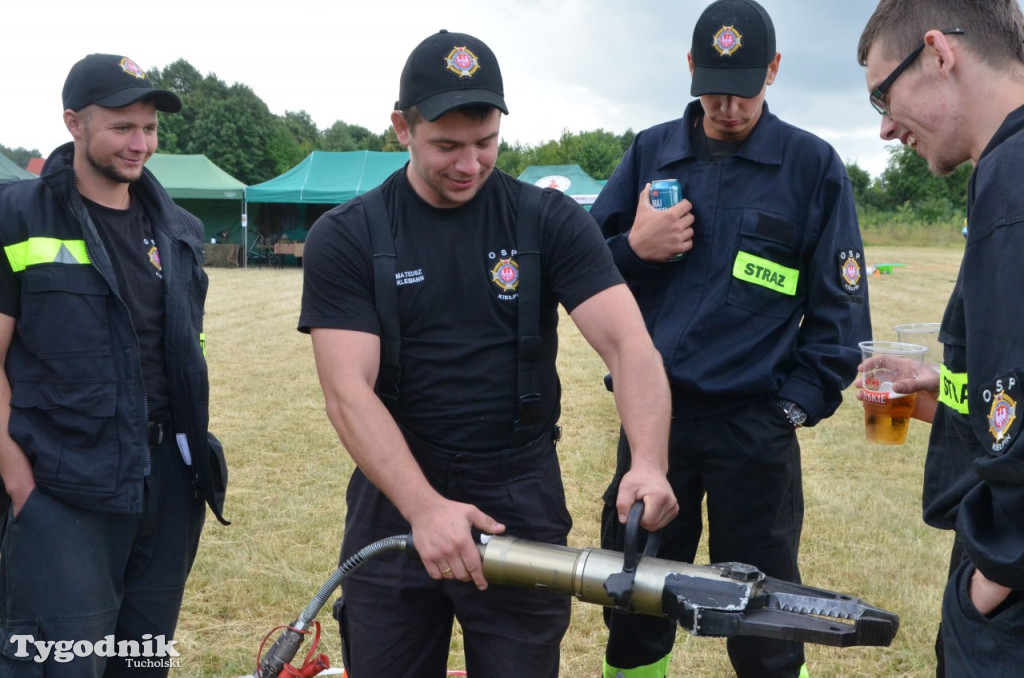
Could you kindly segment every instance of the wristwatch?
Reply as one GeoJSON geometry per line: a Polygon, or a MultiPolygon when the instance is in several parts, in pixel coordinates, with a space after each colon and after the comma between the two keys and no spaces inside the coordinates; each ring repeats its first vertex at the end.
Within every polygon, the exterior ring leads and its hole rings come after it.
{"type": "Polygon", "coordinates": [[[795,427],[801,427],[807,419],[807,414],[796,402],[781,398],[776,398],[776,403],[783,412],[789,422],[795,427]]]}

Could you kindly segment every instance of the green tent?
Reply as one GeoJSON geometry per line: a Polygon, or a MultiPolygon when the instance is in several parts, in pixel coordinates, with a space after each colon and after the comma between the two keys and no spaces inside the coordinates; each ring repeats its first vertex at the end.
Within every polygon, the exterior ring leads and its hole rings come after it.
{"type": "Polygon", "coordinates": [[[595,200],[604,183],[593,178],[578,165],[571,165],[535,165],[529,166],[517,177],[522,181],[534,184],[543,188],[557,188],[573,198],[588,210],[595,200]]]}
{"type": "Polygon", "coordinates": [[[245,185],[224,171],[202,154],[189,155],[163,154],[156,153],[150,158],[146,165],[166,190],[174,202],[195,215],[203,222],[207,241],[227,242],[243,244],[242,220],[245,185]]]}
{"type": "Polygon", "coordinates": [[[264,248],[281,238],[287,237],[291,242],[303,242],[309,229],[319,216],[333,207],[364,193],[379,185],[390,175],[404,166],[410,155],[406,152],[353,151],[348,152],[313,151],[296,166],[279,176],[246,189],[246,202],[258,208],[250,225],[250,235],[254,249],[264,248]]]}
{"type": "Polygon", "coordinates": [[[367,151],[337,152],[313,151],[297,165],[283,174],[265,182],[246,188],[246,199],[248,203],[308,203],[337,205],[345,202],[374,188],[406,163],[409,156],[407,152],[389,152],[367,151]]]}
{"type": "Polygon", "coordinates": [[[21,168],[17,164],[2,153],[0,153],[0,183],[4,183],[26,179],[33,179],[37,177],[26,170],[21,168]]]}

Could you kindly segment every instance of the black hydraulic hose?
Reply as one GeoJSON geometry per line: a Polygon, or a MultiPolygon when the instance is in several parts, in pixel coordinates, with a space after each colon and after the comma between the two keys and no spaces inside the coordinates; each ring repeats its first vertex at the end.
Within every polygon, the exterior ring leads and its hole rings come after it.
{"type": "Polygon", "coordinates": [[[384,553],[394,551],[405,551],[409,542],[409,534],[389,537],[367,545],[346,560],[328,579],[300,615],[295,625],[299,630],[303,630],[314,619],[333,591],[340,586],[343,581],[366,562],[384,553]]]}
{"type": "Polygon", "coordinates": [[[256,678],[277,678],[282,670],[297,654],[303,640],[303,632],[315,618],[333,591],[339,587],[352,573],[368,561],[384,553],[394,551],[406,551],[411,543],[410,534],[387,537],[364,547],[343,562],[322,586],[308,605],[300,614],[297,620],[286,629],[269,650],[257,669],[256,678]]]}

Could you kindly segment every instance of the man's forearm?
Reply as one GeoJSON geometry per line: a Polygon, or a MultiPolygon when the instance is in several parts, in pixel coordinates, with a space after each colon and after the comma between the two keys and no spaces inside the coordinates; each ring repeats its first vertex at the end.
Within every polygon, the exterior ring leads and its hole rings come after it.
{"type": "Polygon", "coordinates": [[[361,471],[395,506],[408,521],[427,503],[440,499],[440,495],[432,488],[421,470],[391,414],[372,392],[364,400],[342,404],[336,403],[328,406],[329,417],[344,445],[361,471]]]}
{"type": "Polygon", "coordinates": [[[671,397],[660,355],[651,347],[651,351],[625,352],[616,374],[612,375],[617,408],[632,451],[632,465],[648,467],[666,473],[668,466],[668,439],[671,420],[671,397]]]}

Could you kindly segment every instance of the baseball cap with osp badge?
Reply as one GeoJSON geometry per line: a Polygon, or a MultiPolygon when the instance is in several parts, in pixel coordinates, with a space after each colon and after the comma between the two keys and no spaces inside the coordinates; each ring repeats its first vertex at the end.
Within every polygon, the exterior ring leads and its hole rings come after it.
{"type": "Polygon", "coordinates": [[[746,98],[755,97],[764,87],[768,67],[776,55],[776,40],[773,22],[764,8],[753,0],[718,0],[707,7],[698,19],[694,30],[691,51],[694,67],[690,93],[693,97],[708,94],[730,95],[746,98]]]}
{"type": "Polygon", "coordinates": [[[93,103],[106,108],[122,108],[144,99],[151,99],[159,111],[175,114],[182,109],[181,100],[173,92],[155,89],[143,69],[128,57],[117,55],[96,53],[84,57],[72,67],[66,79],[62,93],[63,109],[77,111],[93,103]]]}
{"type": "Polygon", "coordinates": [[[421,42],[410,54],[401,74],[399,98],[395,106],[395,110],[404,110],[415,106],[425,120],[433,122],[449,111],[471,105],[490,105],[507,114],[508,110],[503,97],[503,82],[497,60],[490,48],[480,40],[469,35],[442,30],[421,42]]]}

